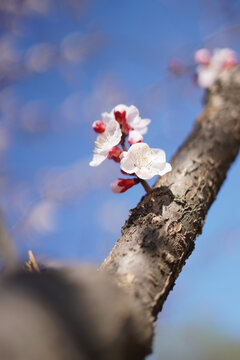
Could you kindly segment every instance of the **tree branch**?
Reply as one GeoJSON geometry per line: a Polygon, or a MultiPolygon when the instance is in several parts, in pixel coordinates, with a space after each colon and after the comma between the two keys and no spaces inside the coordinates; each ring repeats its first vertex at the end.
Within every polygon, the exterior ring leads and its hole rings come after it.
{"type": "Polygon", "coordinates": [[[114,276],[122,287],[126,286],[137,302],[141,304],[149,323],[153,324],[185,262],[193,250],[196,237],[201,233],[206,215],[220,188],[226,176],[227,171],[238,153],[240,142],[240,67],[236,67],[232,72],[224,72],[211,88],[206,97],[206,107],[196,121],[192,132],[172,159],[172,172],[157,180],[153,193],[145,195],[136,208],[130,212],[130,216],[122,229],[122,234],[110,254],[105,260],[100,269],[109,273],[114,276]]]}

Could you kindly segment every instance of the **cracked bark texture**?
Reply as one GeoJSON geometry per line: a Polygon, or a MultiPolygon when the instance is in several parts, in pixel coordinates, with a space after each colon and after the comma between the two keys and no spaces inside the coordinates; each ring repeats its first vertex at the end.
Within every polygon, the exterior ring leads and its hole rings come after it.
{"type": "Polygon", "coordinates": [[[131,210],[129,217],[122,229],[122,234],[112,251],[101,266],[101,270],[110,273],[122,287],[126,287],[135,299],[140,304],[149,322],[153,325],[155,320],[187,259],[193,250],[196,237],[201,233],[206,215],[220,188],[226,176],[227,171],[238,153],[240,142],[240,66],[231,71],[223,73],[207,93],[205,99],[205,108],[195,122],[192,132],[176,153],[171,162],[173,170],[157,180],[153,192],[143,197],[141,201],[135,209],[131,210]]]}

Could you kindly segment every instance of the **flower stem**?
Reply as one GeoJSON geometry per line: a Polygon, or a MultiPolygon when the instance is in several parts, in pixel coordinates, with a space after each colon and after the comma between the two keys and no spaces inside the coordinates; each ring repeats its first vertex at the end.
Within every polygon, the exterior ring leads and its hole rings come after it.
{"type": "Polygon", "coordinates": [[[140,184],[141,183],[145,190],[148,194],[152,192],[152,189],[146,181],[142,179],[139,179],[140,184]]]}
{"type": "Polygon", "coordinates": [[[121,144],[123,151],[127,151],[127,149],[125,145],[125,143],[126,135],[124,134],[122,135],[121,144]]]}
{"type": "Polygon", "coordinates": [[[127,149],[124,143],[123,145],[122,143],[122,147],[124,151],[127,151],[127,149]]]}

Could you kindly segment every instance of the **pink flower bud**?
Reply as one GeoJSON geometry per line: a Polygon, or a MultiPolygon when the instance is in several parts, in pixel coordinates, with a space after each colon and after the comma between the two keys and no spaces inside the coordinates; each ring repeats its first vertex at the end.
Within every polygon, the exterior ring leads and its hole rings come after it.
{"type": "Polygon", "coordinates": [[[126,115],[126,110],[121,111],[117,110],[115,112],[114,110],[114,115],[117,122],[120,124],[122,133],[128,136],[129,132],[130,129],[131,131],[131,128],[127,122],[126,115]]]}
{"type": "Polygon", "coordinates": [[[116,110],[118,111],[114,111],[114,115],[117,122],[118,120],[119,124],[123,124],[126,120],[126,113],[125,109],[124,111],[120,111],[116,110]]]}
{"type": "Polygon", "coordinates": [[[201,49],[200,49],[196,51],[194,56],[196,63],[203,65],[209,65],[211,60],[211,56],[208,50],[204,48],[203,48],[201,49]]]}
{"type": "Polygon", "coordinates": [[[143,137],[138,131],[132,130],[134,131],[130,131],[129,134],[129,138],[128,142],[130,146],[134,144],[139,143],[143,141],[143,137]]]}
{"type": "Polygon", "coordinates": [[[103,121],[99,120],[94,122],[93,121],[92,127],[94,131],[98,133],[102,133],[104,132],[106,128],[106,124],[103,121]]]}
{"type": "Polygon", "coordinates": [[[176,75],[183,75],[186,71],[186,66],[183,64],[177,59],[172,59],[169,64],[168,66],[168,70],[172,73],[176,75]]]}
{"type": "Polygon", "coordinates": [[[225,69],[230,69],[234,67],[238,64],[238,60],[237,55],[235,51],[230,51],[228,55],[223,63],[222,68],[225,69]]]}
{"type": "Polygon", "coordinates": [[[134,178],[130,179],[125,179],[119,178],[115,180],[110,186],[113,193],[122,193],[129,189],[130,188],[135,185],[139,182],[139,179],[134,178]]]}
{"type": "Polygon", "coordinates": [[[110,152],[108,154],[108,159],[111,159],[115,161],[116,162],[120,162],[121,159],[120,158],[121,153],[122,153],[121,149],[117,146],[114,146],[110,152]]]}

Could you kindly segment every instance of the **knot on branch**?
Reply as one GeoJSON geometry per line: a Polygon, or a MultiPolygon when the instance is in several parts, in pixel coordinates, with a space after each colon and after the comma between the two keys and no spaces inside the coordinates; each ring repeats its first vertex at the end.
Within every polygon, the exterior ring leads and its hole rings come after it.
{"type": "MultiPolygon", "coordinates": [[[[127,228],[133,224],[138,222],[142,220],[147,216],[149,216],[149,214],[158,216],[163,214],[162,213],[163,206],[169,206],[172,201],[174,200],[174,196],[171,190],[166,186],[161,186],[153,189],[151,193],[144,196],[141,201],[136,208],[130,211],[130,216],[126,222],[124,228],[127,228]]],[[[152,221],[155,221],[157,217],[153,216],[155,220],[152,221]]],[[[161,220],[159,225],[161,226],[161,220]]]]}

